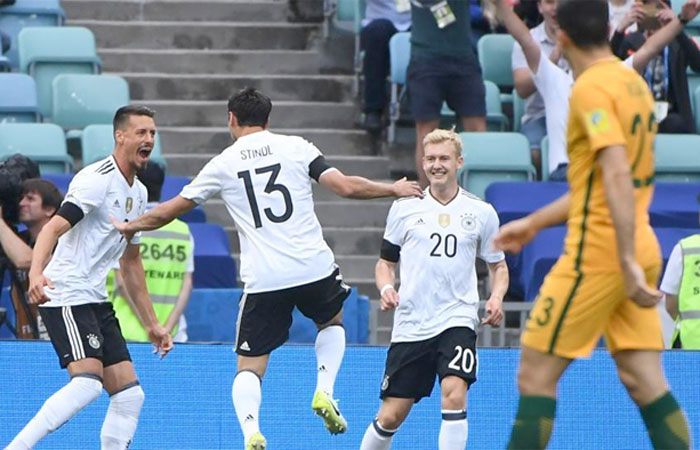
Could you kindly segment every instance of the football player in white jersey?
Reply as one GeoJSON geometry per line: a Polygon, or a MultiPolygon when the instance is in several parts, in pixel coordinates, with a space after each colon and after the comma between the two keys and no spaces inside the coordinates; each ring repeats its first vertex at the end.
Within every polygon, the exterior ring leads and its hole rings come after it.
{"type": "Polygon", "coordinates": [[[503,252],[493,250],[492,239],[498,230],[499,220],[493,207],[459,187],[456,175],[463,163],[461,138],[453,131],[437,129],[424,138],[423,168],[430,183],[423,198],[396,199],[389,212],[380,257],[375,270],[376,283],[381,295],[380,303],[382,310],[396,309],[392,334],[380,396],[382,402],[378,415],[365,431],[360,450],[382,450],[390,448],[392,437],[409,413],[413,404],[430,395],[437,375],[440,380],[442,415],[438,449],[443,450],[464,450],[467,441],[466,398],[468,388],[476,379],[478,364],[476,353],[476,333],[479,304],[475,260],[478,256],[487,263],[491,282],[491,295],[486,305],[487,316],[480,323],[498,325],[503,318],[502,301],[508,286],[509,276],[503,252]],[[395,290],[395,270],[400,258],[400,291],[395,290]]]}
{"type": "Polygon", "coordinates": [[[233,403],[243,432],[245,449],[265,449],[266,441],[259,429],[259,409],[261,401],[261,380],[267,367],[269,353],[288,339],[292,311],[295,306],[318,325],[319,332],[316,340],[317,386],[311,408],[324,419],[330,433],[343,433],[348,427],[333,398],[334,382],[341,363],[345,347],[345,334],[342,324],[342,305],[349,292],[335,263],[333,254],[323,238],[321,227],[315,215],[312,194],[312,179],[344,197],[363,199],[392,196],[398,197],[423,195],[417,183],[400,180],[392,184],[374,182],[361,177],[345,175],[329,165],[316,147],[300,137],[275,134],[268,131],[268,120],[272,105],[269,98],[252,88],[246,88],[228,99],[228,125],[235,143],[211,160],[177,197],[159,205],[137,220],[114,225],[129,238],[133,232],[158,228],[217,194],[221,195],[239,233],[241,244],[241,278],[245,286],[237,324],[236,350],[238,354],[237,371],[232,390],[233,403]]]}
{"type": "Polygon", "coordinates": [[[103,388],[110,394],[110,403],[101,432],[101,449],[127,449],[135,431],[144,397],[125,342],[106,292],[106,278],[111,267],[119,259],[127,288],[144,320],[151,340],[163,357],[172,347],[172,338],[158,322],[148,295],[140,256],[138,235],[128,244],[110,221],[110,217],[122,221],[133,220],[143,213],[147,200],[146,189],[135,177],[136,171],[147,164],[154,144],[155,128],[152,110],[142,106],[124,106],[117,111],[114,118],[115,149],[112,155],[81,170],[71,182],[66,196],[59,210],[38,235],[29,274],[29,295],[31,303],[37,304],[62,368],[67,368],[71,381],[50,397],[34,417],[8,446],[9,450],[32,449],[39,440],[62,425],[99,396],[103,388]]]}

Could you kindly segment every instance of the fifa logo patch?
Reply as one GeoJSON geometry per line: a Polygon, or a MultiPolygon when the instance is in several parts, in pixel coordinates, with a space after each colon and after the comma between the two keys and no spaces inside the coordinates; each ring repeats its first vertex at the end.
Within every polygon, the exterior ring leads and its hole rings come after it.
{"type": "Polygon", "coordinates": [[[438,218],[438,222],[441,227],[445,228],[449,226],[451,221],[450,216],[451,215],[447,214],[442,213],[444,214],[440,214],[438,218]]]}
{"type": "Polygon", "coordinates": [[[88,341],[88,344],[94,349],[98,349],[100,346],[100,342],[97,336],[93,334],[89,334],[87,337],[88,341]]]}
{"type": "Polygon", "coordinates": [[[591,133],[592,134],[598,134],[606,132],[610,129],[610,124],[607,113],[604,109],[600,108],[589,112],[586,115],[586,125],[591,133]]]}
{"type": "Polygon", "coordinates": [[[128,213],[132,210],[133,206],[133,198],[131,197],[127,197],[125,207],[126,213],[128,213]]]}

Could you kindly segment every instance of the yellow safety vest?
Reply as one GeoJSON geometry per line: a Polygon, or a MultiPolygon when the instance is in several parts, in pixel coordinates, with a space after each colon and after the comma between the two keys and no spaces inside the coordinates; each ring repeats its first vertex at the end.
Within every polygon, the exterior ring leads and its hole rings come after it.
{"type": "MultiPolygon", "coordinates": [[[[187,261],[193,250],[190,238],[191,234],[188,225],[180,219],[176,219],[157,230],[142,233],[140,249],[147,287],[157,318],[161,324],[165,324],[175,307],[187,268],[187,261]]],[[[148,336],[136,314],[122,295],[115,295],[114,280],[114,271],[110,271],[107,283],[108,294],[112,300],[115,313],[119,321],[123,336],[126,340],[133,341],[148,342],[148,336]]],[[[174,336],[177,332],[177,326],[171,331],[174,336]]]]}
{"type": "Polygon", "coordinates": [[[682,252],[683,268],[680,287],[678,295],[679,329],[681,344],[683,349],[700,349],[700,233],[680,240],[680,247],[682,252]]]}

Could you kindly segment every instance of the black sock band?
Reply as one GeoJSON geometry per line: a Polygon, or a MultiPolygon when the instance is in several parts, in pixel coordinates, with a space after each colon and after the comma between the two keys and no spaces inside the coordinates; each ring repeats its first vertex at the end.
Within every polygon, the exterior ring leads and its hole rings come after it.
{"type": "Polygon", "coordinates": [[[381,437],[388,438],[392,437],[395,434],[396,430],[386,430],[381,427],[378,422],[378,420],[376,417],[372,423],[372,424],[375,430],[381,437]]]}
{"type": "Polygon", "coordinates": [[[73,375],[71,378],[74,378],[81,377],[93,379],[100,382],[101,383],[103,383],[103,378],[98,375],[88,372],[81,372],[83,373],[78,373],[73,375]]]}
{"type": "Polygon", "coordinates": [[[464,411],[454,412],[442,412],[442,419],[448,421],[454,421],[465,420],[467,416],[466,410],[462,410],[464,411]]]}

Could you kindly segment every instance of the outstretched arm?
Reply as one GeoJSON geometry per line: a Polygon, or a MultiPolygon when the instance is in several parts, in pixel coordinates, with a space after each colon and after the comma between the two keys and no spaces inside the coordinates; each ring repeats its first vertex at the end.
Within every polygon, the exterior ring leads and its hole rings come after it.
{"type": "Polygon", "coordinates": [[[385,197],[390,197],[423,196],[423,192],[419,185],[413,181],[407,181],[405,177],[391,184],[387,183],[377,182],[358,176],[348,176],[337,170],[328,170],[322,173],[319,178],[319,183],[342,197],[358,199],[367,199],[385,197]]]}
{"type": "Polygon", "coordinates": [[[179,216],[188,212],[197,206],[197,203],[178,195],[172,199],[158,205],[143,215],[131,222],[119,222],[112,218],[112,221],[116,229],[123,234],[129,242],[134,234],[139,231],[145,231],[157,229],[170,222],[179,216]]]}

